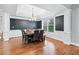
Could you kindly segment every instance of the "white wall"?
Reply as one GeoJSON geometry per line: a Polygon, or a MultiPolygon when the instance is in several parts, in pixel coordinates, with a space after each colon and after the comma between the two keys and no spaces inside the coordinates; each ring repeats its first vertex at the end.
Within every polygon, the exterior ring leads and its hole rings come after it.
{"type": "Polygon", "coordinates": [[[72,11],[72,41],[71,39],[72,43],[73,44],[77,44],[79,47],[79,8],[73,8],[72,11]]]}
{"type": "Polygon", "coordinates": [[[3,23],[2,25],[3,19],[3,12],[0,8],[0,31],[2,34],[3,28],[3,23]]]}
{"type": "MultiPolygon", "coordinates": [[[[71,10],[66,10],[62,12],[55,15],[55,16],[64,15],[64,31],[56,31],[52,33],[53,32],[48,32],[45,34],[49,37],[57,39],[64,42],[64,43],[69,44],[70,44],[71,40],[71,10]]],[[[55,18],[54,19],[55,21],[55,18]]]]}
{"type": "Polygon", "coordinates": [[[2,27],[3,31],[2,30],[3,34],[3,38],[5,42],[6,41],[9,40],[9,36],[10,26],[10,17],[8,16],[11,16],[7,13],[3,13],[3,17],[2,21],[3,29],[2,27]]]}
{"type": "Polygon", "coordinates": [[[9,25],[10,27],[9,15],[8,13],[2,12],[4,11],[0,9],[0,32],[4,33],[3,34],[3,40],[5,41],[9,40],[9,27],[10,29],[9,25]]]}
{"type": "Polygon", "coordinates": [[[2,34],[2,16],[0,16],[0,31],[2,34]]]}
{"type": "Polygon", "coordinates": [[[22,34],[21,30],[10,30],[10,31],[9,35],[10,33],[9,37],[12,38],[10,37],[15,37],[22,36],[22,34]]]}

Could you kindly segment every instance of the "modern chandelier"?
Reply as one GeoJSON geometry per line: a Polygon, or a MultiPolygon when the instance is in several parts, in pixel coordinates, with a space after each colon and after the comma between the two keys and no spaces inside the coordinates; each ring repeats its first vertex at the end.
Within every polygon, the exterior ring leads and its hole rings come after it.
{"type": "Polygon", "coordinates": [[[32,20],[36,20],[36,18],[34,14],[34,8],[32,8],[32,12],[31,17],[29,20],[34,21],[32,20]]]}

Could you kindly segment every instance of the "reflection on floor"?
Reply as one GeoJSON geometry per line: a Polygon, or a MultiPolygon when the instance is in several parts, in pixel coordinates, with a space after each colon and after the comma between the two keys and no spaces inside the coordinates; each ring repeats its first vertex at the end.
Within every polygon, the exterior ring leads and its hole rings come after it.
{"type": "Polygon", "coordinates": [[[62,55],[67,54],[65,55],[75,54],[79,54],[79,47],[74,46],[70,45],[67,45],[60,41],[54,39],[48,38],[46,38],[45,42],[37,42],[26,44],[22,44],[22,40],[21,37],[17,37],[19,38],[11,38],[9,41],[5,42],[0,42],[0,54],[3,55],[11,54],[12,55],[62,55]]]}

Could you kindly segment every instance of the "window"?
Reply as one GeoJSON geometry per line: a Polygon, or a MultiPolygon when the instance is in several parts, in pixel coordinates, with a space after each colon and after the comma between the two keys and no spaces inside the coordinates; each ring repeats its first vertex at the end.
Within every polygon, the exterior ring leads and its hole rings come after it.
{"type": "Polygon", "coordinates": [[[44,21],[44,23],[43,27],[46,32],[47,30],[47,21],[44,21]]]}
{"type": "Polygon", "coordinates": [[[60,15],[60,16],[55,17],[55,30],[58,31],[64,31],[64,15],[60,15]]]}
{"type": "Polygon", "coordinates": [[[54,32],[54,19],[52,18],[46,18],[43,22],[43,29],[46,31],[50,32],[54,32]]]}
{"type": "Polygon", "coordinates": [[[49,20],[48,25],[48,31],[50,32],[54,32],[54,19],[53,18],[49,20]]]}

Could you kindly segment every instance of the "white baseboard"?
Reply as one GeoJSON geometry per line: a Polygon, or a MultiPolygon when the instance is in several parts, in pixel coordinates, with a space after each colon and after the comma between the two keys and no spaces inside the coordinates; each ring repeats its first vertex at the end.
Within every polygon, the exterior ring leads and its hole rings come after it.
{"type": "Polygon", "coordinates": [[[64,41],[63,40],[64,44],[70,45],[70,42],[66,42],[64,41]]]}
{"type": "Polygon", "coordinates": [[[77,43],[71,42],[72,45],[79,46],[79,43],[77,43]]]}
{"type": "Polygon", "coordinates": [[[64,40],[54,37],[46,36],[53,39],[55,39],[61,41],[65,44],[70,45],[70,42],[65,42],[64,40]]]}

